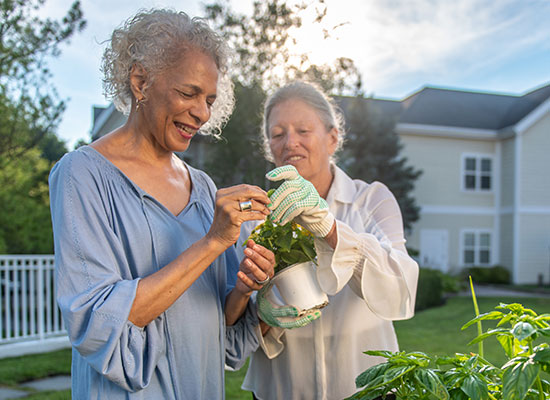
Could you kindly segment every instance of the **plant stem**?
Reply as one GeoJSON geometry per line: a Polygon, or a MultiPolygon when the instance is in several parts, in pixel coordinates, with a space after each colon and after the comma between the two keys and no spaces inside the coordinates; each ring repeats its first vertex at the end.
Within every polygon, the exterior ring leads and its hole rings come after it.
{"type": "Polygon", "coordinates": [[[545,394],[543,390],[542,383],[539,375],[536,379],[536,383],[539,393],[539,399],[544,400],[545,400],[545,394]]]}
{"type": "MultiPolygon", "coordinates": [[[[469,276],[469,279],[471,290],[475,313],[476,318],[480,315],[477,300],[475,294],[473,283],[471,276],[469,276]]],[[[483,347],[483,343],[481,340],[478,344],[478,351],[479,354],[483,359],[484,355],[483,347]]],[[[480,335],[483,333],[481,321],[477,321],[478,335],[480,335]]]]}

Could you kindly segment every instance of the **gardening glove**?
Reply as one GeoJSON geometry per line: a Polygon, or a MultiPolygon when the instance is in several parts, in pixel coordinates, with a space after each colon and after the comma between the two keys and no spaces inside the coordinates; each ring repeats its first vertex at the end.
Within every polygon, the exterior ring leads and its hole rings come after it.
{"type": "Polygon", "coordinates": [[[269,180],[274,181],[285,180],[270,197],[272,204],[268,207],[272,210],[271,219],[281,224],[285,224],[293,219],[299,224],[311,232],[314,236],[323,237],[327,236],[331,230],[335,219],[333,215],[329,210],[326,201],[320,197],[313,184],[301,177],[295,167],[291,165],[286,165],[275,169],[267,173],[266,176],[269,180]]]}
{"type": "Polygon", "coordinates": [[[317,309],[314,309],[303,312],[295,306],[288,305],[286,306],[277,306],[269,299],[273,284],[269,283],[260,290],[257,295],[258,314],[264,322],[273,327],[279,327],[285,329],[291,329],[305,326],[321,316],[321,311],[317,309]]]}

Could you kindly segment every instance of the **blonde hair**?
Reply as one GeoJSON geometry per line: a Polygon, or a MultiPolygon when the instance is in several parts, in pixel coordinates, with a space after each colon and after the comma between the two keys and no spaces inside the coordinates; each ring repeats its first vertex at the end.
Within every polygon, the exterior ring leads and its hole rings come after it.
{"type": "Polygon", "coordinates": [[[175,65],[189,48],[196,49],[212,57],[218,69],[217,97],[212,107],[211,117],[201,129],[201,133],[219,137],[223,126],[229,118],[233,110],[235,102],[232,82],[228,72],[229,49],[222,37],[212,30],[202,18],[190,18],[186,13],[165,9],[140,10],[136,15],[130,18],[120,27],[114,30],[108,45],[104,52],[102,62],[104,95],[113,101],[117,109],[125,114],[129,114],[133,96],[130,86],[130,73],[133,66],[139,64],[147,71],[148,79],[146,87],[151,85],[157,75],[175,65]]]}

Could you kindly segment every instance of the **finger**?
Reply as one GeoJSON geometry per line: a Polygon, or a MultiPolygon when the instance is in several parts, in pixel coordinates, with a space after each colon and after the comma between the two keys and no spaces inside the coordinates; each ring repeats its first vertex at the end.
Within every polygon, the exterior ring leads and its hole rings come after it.
{"type": "Polygon", "coordinates": [[[248,269],[254,276],[258,281],[264,281],[268,278],[271,278],[274,274],[274,262],[271,261],[265,258],[260,254],[256,252],[250,248],[247,248],[243,251],[246,256],[244,260],[248,269]]]}
{"type": "Polygon", "coordinates": [[[250,278],[248,275],[241,271],[240,270],[237,274],[238,277],[241,281],[244,284],[251,290],[260,290],[263,286],[258,284],[253,280],[255,279],[250,278]]]}
{"type": "Polygon", "coordinates": [[[265,247],[261,245],[257,244],[252,240],[251,239],[247,245],[254,251],[258,253],[264,258],[270,262],[274,263],[275,261],[275,256],[273,252],[265,247]]]}
{"type": "Polygon", "coordinates": [[[265,215],[270,215],[271,211],[265,204],[254,199],[250,199],[252,206],[252,208],[248,210],[241,210],[240,202],[239,201],[237,206],[239,209],[239,211],[246,212],[252,212],[254,211],[259,212],[265,215]]]}
{"type": "Polygon", "coordinates": [[[243,261],[245,267],[248,272],[247,275],[251,278],[255,280],[259,285],[264,286],[262,285],[268,282],[263,281],[268,281],[271,277],[269,269],[269,266],[267,267],[268,271],[264,271],[260,266],[249,258],[245,258],[243,261]],[[264,282],[263,284],[260,282],[264,282]]]}
{"type": "Polygon", "coordinates": [[[295,179],[300,176],[298,172],[294,166],[290,165],[286,165],[274,169],[270,171],[266,174],[267,179],[273,181],[277,181],[285,179],[295,179]]]}

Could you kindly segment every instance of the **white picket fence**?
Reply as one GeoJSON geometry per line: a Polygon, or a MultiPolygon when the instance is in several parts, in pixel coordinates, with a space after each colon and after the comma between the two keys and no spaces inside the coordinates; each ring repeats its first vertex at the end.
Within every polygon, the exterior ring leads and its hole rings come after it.
{"type": "Polygon", "coordinates": [[[46,351],[69,346],[69,342],[55,298],[54,255],[0,255],[0,358],[46,351]]]}

